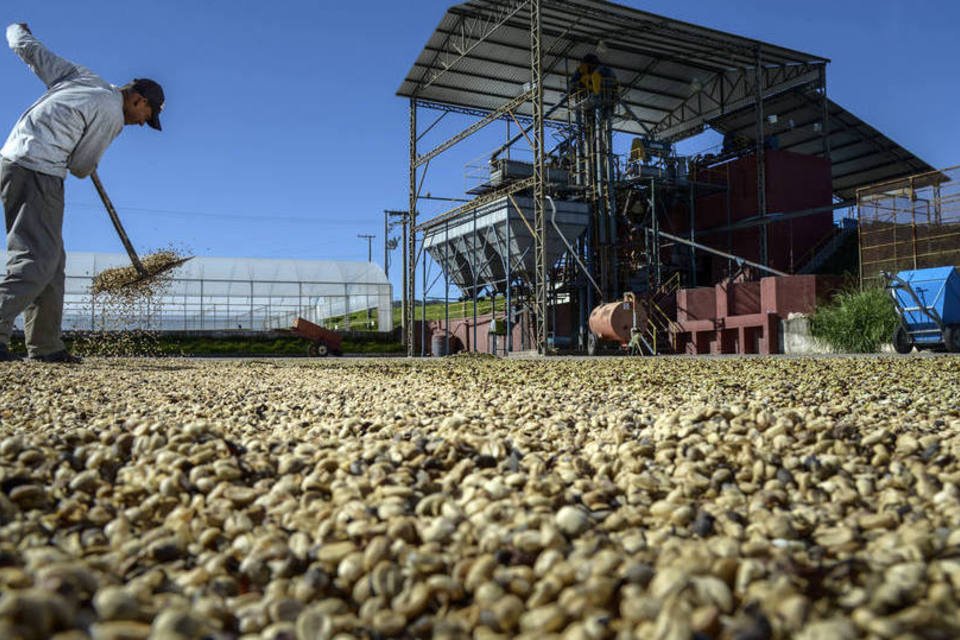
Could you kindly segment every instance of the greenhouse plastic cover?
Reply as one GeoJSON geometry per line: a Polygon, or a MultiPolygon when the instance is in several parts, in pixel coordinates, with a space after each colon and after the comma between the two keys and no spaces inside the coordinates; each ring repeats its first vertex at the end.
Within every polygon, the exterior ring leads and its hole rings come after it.
{"type": "MultiPolygon", "coordinates": [[[[375,263],[361,262],[244,258],[195,257],[170,272],[170,282],[164,292],[162,304],[175,308],[202,310],[204,306],[231,304],[238,314],[247,315],[239,310],[257,307],[257,317],[264,319],[264,329],[288,325],[296,315],[322,320],[324,315],[338,315],[365,308],[376,307],[379,327],[392,327],[392,288],[383,270],[375,263]],[[275,310],[277,314],[269,314],[266,309],[275,310]]],[[[68,252],[66,264],[66,296],[64,325],[68,328],[71,309],[89,304],[91,280],[96,274],[110,268],[131,266],[129,257],[123,254],[68,252]]],[[[0,264],[5,274],[6,254],[0,250],[0,264]]],[[[178,327],[183,319],[183,312],[173,325],[178,327]]],[[[205,328],[217,328],[212,324],[205,328]]]]}

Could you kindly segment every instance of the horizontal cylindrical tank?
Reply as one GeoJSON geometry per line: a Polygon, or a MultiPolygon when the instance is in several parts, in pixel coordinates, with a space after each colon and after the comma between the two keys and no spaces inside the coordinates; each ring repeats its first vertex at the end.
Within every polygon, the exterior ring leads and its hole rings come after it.
{"type": "MultiPolygon", "coordinates": [[[[628,344],[631,338],[631,330],[634,326],[634,315],[636,306],[631,297],[623,301],[601,305],[595,308],[590,315],[589,322],[590,331],[603,340],[628,344]]],[[[636,308],[636,326],[642,328],[646,322],[646,314],[642,308],[636,308]]]]}

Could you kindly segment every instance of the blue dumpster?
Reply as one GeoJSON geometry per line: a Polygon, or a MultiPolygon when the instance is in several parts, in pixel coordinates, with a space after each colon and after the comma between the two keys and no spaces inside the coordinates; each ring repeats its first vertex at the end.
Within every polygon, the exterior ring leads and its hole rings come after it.
{"type": "Polygon", "coordinates": [[[955,266],[900,271],[897,275],[886,274],[887,286],[893,296],[900,323],[894,337],[894,345],[897,351],[903,353],[909,352],[915,346],[919,348],[935,348],[944,347],[950,351],[960,351],[960,272],[955,266]]]}

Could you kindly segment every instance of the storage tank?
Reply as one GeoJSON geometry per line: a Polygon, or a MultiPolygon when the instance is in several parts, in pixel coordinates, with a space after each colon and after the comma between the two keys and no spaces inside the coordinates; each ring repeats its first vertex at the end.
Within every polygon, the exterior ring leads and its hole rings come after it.
{"type": "Polygon", "coordinates": [[[624,345],[629,344],[631,337],[631,329],[635,326],[642,328],[646,323],[646,312],[636,304],[636,300],[633,294],[627,293],[622,301],[600,305],[592,311],[589,320],[589,326],[591,333],[601,340],[615,342],[624,345]],[[634,317],[636,313],[636,323],[634,317]]]}
{"type": "Polygon", "coordinates": [[[433,333],[431,339],[431,354],[436,357],[449,355],[449,346],[450,342],[449,335],[444,329],[433,333]]]}

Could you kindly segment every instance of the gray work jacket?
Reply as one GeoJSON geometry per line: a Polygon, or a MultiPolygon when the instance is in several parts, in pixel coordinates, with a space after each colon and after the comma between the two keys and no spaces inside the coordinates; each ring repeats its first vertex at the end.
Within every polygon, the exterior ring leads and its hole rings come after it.
{"type": "Polygon", "coordinates": [[[30,170],[64,178],[68,170],[77,177],[84,178],[93,172],[105,150],[121,131],[124,125],[122,94],[118,88],[108,83],[89,70],[57,56],[18,24],[12,24],[5,30],[9,46],[35,73],[49,90],[21,116],[0,151],[0,156],[30,170]]]}

